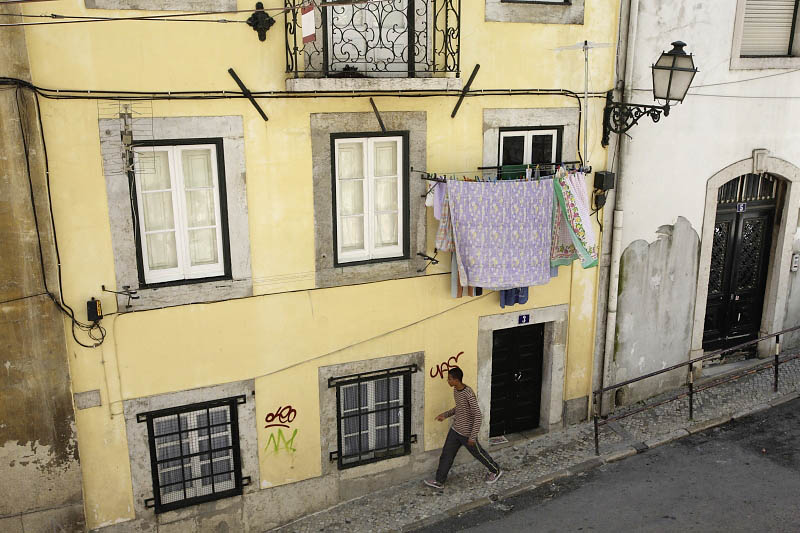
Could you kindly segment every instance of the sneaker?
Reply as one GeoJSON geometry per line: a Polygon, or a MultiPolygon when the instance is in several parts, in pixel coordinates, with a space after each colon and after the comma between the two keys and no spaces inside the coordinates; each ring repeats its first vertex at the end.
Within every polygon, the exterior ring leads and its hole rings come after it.
{"type": "Polygon", "coordinates": [[[500,470],[496,473],[491,473],[491,472],[487,474],[485,482],[488,484],[493,484],[500,478],[504,471],[500,470]]]}
{"type": "Polygon", "coordinates": [[[441,490],[444,488],[444,485],[434,479],[426,479],[425,481],[424,479],[424,484],[428,486],[436,489],[441,490]]]}

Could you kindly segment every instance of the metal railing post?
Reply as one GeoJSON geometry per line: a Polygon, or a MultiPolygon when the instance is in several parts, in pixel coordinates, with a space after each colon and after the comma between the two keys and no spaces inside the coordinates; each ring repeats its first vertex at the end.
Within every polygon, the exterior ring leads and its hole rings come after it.
{"type": "Polygon", "coordinates": [[[774,359],[774,392],[778,392],[779,380],[779,365],[780,343],[780,335],[776,335],[776,341],[774,359]]]}
{"type": "Polygon", "coordinates": [[[688,368],[689,368],[688,382],[689,396],[689,420],[693,420],[693,397],[694,393],[693,382],[693,363],[691,363],[688,368]]]}
{"type": "Polygon", "coordinates": [[[599,447],[599,435],[598,420],[598,416],[596,412],[593,417],[594,428],[595,456],[600,456],[599,447]]]}

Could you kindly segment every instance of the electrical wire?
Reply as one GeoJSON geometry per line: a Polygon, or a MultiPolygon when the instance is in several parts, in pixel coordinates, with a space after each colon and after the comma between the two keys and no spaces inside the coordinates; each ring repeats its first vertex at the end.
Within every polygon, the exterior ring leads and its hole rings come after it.
{"type": "MultiPolygon", "coordinates": [[[[62,20],[45,22],[0,23],[0,27],[40,26],[46,25],[103,22],[126,21],[162,21],[179,20],[195,22],[239,22],[246,23],[246,21],[219,19],[213,20],[197,19],[193,20],[181,19],[179,17],[248,13],[253,13],[259,11],[272,12],[278,15],[284,14],[303,8],[302,3],[291,7],[275,8],[265,8],[258,10],[252,9],[242,10],[193,12],[165,15],[159,15],[124,17],[102,17],[59,15],[55,14],[45,15],[50,18],[67,18],[75,20],[62,20]]],[[[387,3],[395,0],[362,0],[351,2],[327,2],[319,4],[320,7],[348,6],[387,3]]],[[[25,17],[34,15],[2,14],[8,16],[18,16],[25,17]]]]}
{"type": "Polygon", "coordinates": [[[20,104],[20,86],[15,93],[15,102],[18,114],[20,132],[26,164],[26,169],[29,185],[29,191],[32,210],[36,231],[42,280],[45,292],[59,309],[71,320],[71,329],[74,341],[85,348],[94,348],[101,345],[105,337],[105,329],[97,322],[86,324],[77,320],[73,309],[64,302],[61,278],[61,265],[52,211],[52,200],[50,192],[49,175],[49,167],[43,130],[41,128],[41,113],[37,99],[37,112],[42,139],[45,164],[47,192],[58,268],[58,277],[60,297],[59,302],[48,288],[41,234],[39,228],[39,218],[36,206],[32,175],[30,167],[28,135],[24,127],[26,117],[20,104]],[[75,331],[76,327],[85,332],[96,343],[92,344],[85,344],[78,339],[75,331]],[[98,329],[99,335],[95,335],[94,329],[98,329]]]}

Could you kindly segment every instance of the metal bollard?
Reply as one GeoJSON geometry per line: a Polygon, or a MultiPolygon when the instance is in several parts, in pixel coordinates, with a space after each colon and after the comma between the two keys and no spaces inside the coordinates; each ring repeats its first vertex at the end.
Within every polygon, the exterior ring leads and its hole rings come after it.
{"type": "Polygon", "coordinates": [[[693,396],[694,392],[693,387],[693,364],[689,364],[689,374],[688,378],[689,382],[688,384],[689,396],[689,420],[693,420],[693,396]]]}
{"type": "Polygon", "coordinates": [[[779,365],[780,343],[780,335],[776,335],[776,341],[774,359],[774,392],[778,392],[779,380],[779,365]]]}
{"type": "Polygon", "coordinates": [[[598,415],[595,413],[593,417],[594,423],[594,431],[595,451],[595,455],[598,456],[600,455],[599,448],[599,436],[598,419],[598,415]]]}

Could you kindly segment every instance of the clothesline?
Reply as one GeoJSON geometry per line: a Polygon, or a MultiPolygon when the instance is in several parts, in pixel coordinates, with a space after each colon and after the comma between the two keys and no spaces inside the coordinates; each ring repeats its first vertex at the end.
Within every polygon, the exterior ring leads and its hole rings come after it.
{"type": "Polygon", "coordinates": [[[479,167],[475,170],[443,172],[436,173],[410,168],[411,172],[421,173],[420,179],[443,183],[450,179],[458,179],[468,181],[473,177],[475,181],[489,181],[492,176],[498,176],[515,174],[520,175],[520,179],[526,180],[535,179],[542,179],[550,177],[560,168],[571,171],[591,172],[591,168],[583,168],[580,161],[567,161],[569,162],[548,163],[479,167]],[[489,175],[478,176],[476,172],[489,175]],[[534,175],[538,171],[540,175],[534,175]],[[521,177],[524,172],[525,177],[521,177]]]}

